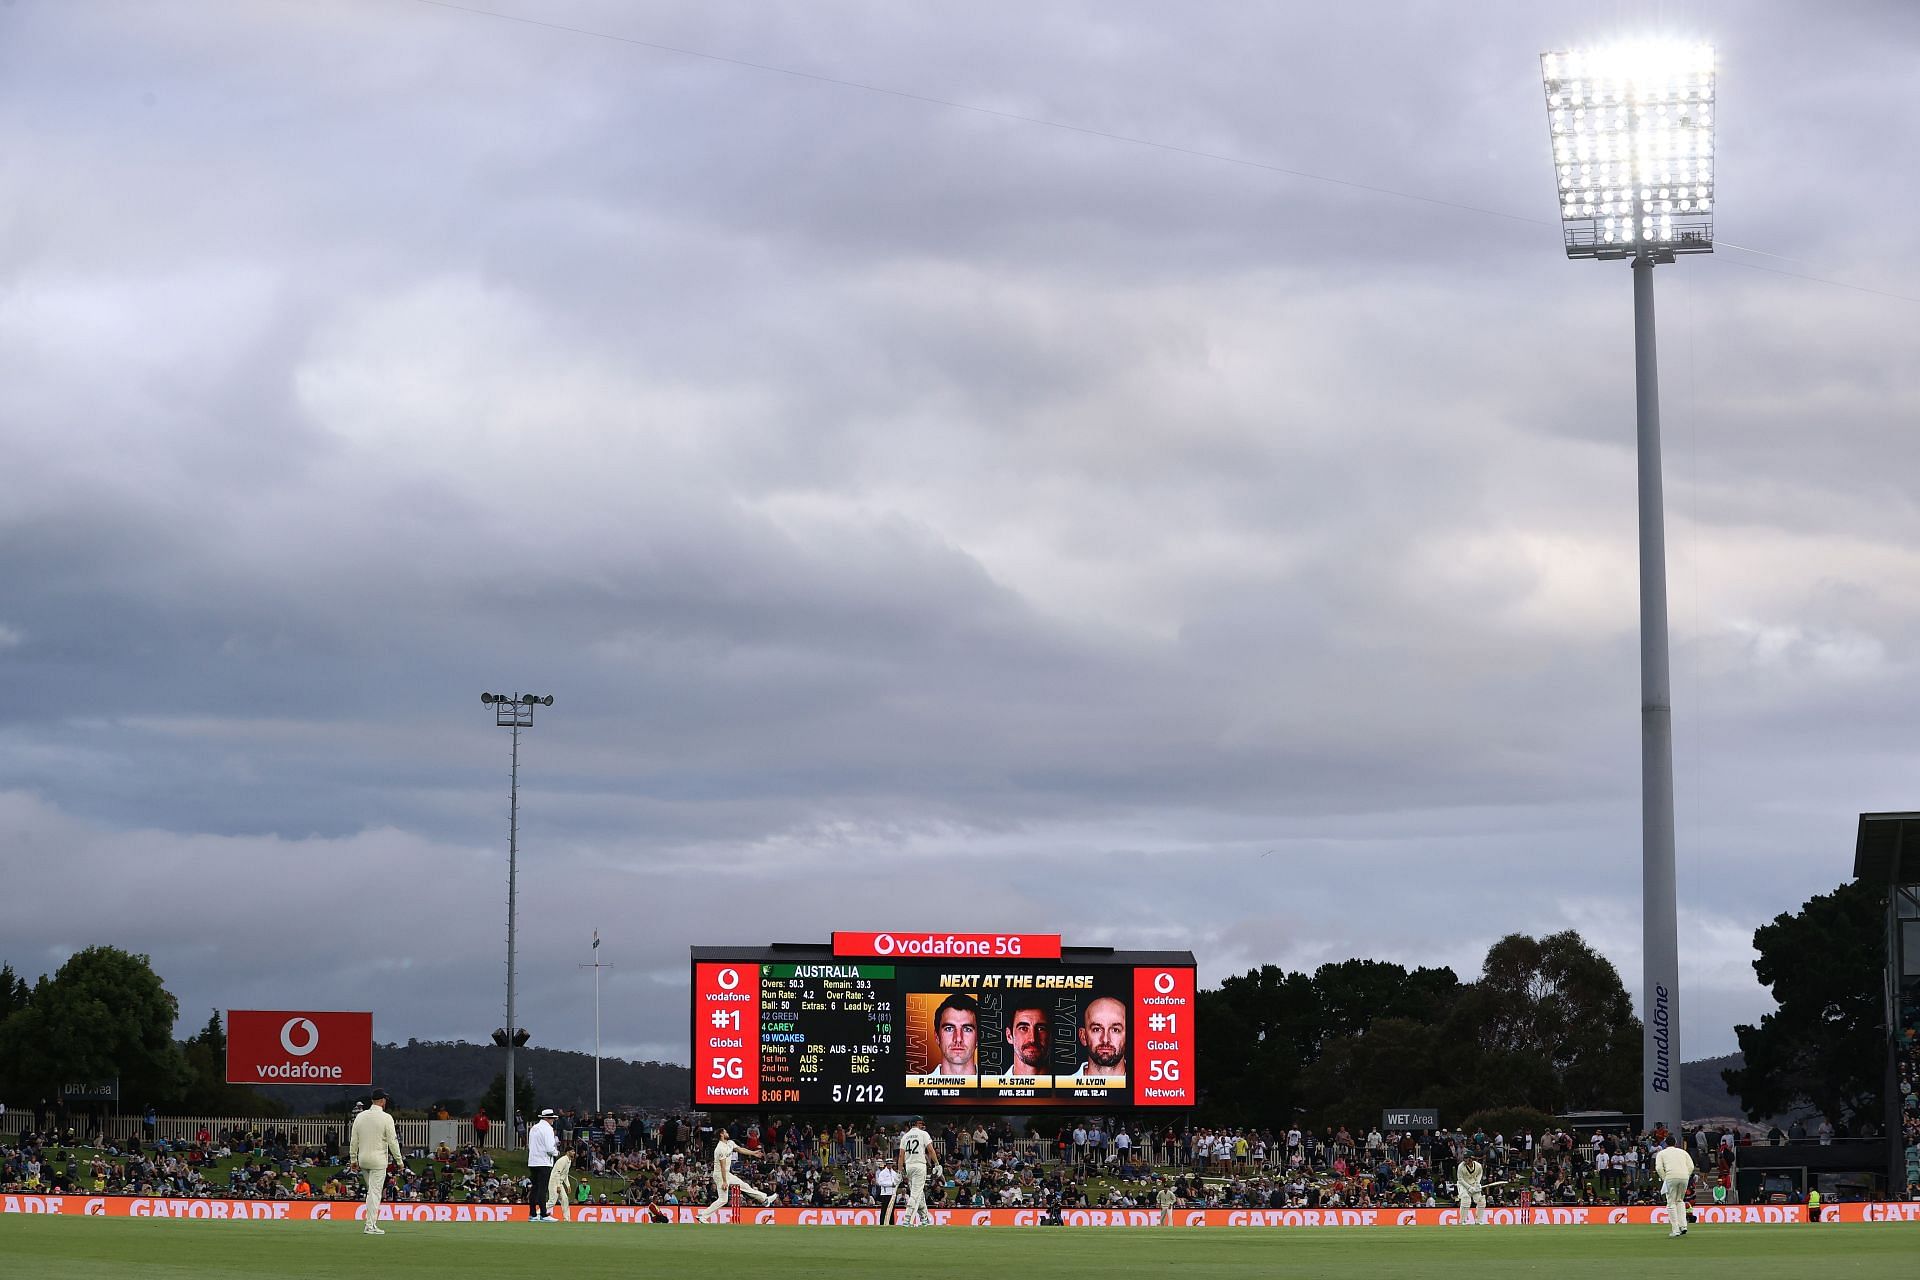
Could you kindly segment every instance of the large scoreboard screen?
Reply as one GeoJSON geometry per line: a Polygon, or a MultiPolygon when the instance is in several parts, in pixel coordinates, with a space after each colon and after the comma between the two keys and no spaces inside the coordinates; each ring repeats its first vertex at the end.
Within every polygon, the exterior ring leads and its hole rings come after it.
{"type": "Polygon", "coordinates": [[[1195,1105],[1195,967],[1191,952],[1121,952],[1103,948],[1061,948],[1057,935],[941,934],[836,934],[834,944],[692,949],[693,1105],[698,1108],[815,1109],[857,1111],[1089,1109],[1195,1105]]]}

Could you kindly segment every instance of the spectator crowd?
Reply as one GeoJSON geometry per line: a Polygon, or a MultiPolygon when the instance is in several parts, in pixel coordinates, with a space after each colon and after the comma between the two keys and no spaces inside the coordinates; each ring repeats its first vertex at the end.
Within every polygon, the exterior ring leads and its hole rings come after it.
{"type": "MultiPolygon", "coordinates": [[[[1122,1119],[1081,1118],[1062,1123],[1050,1137],[1032,1131],[1051,1121],[1035,1118],[1023,1134],[1005,1118],[934,1124],[938,1172],[929,1185],[930,1202],[951,1207],[1152,1207],[1259,1208],[1419,1207],[1452,1204],[1454,1169],[1469,1152],[1481,1159],[1492,1204],[1539,1205],[1659,1203],[1652,1156],[1666,1136],[1664,1129],[1635,1137],[1605,1130],[1383,1132],[1379,1127],[1265,1129],[1134,1125],[1122,1119]]],[[[0,1188],[8,1191],[275,1199],[358,1199],[364,1192],[357,1172],[346,1166],[337,1131],[310,1145],[270,1124],[202,1129],[186,1140],[156,1137],[82,1143],[72,1131],[25,1130],[0,1149],[0,1188]]],[[[576,1204],[704,1205],[711,1194],[710,1160],[717,1124],[702,1114],[592,1114],[567,1111],[554,1124],[573,1165],[576,1204]]],[[[897,1132],[877,1124],[777,1119],[735,1127],[735,1141],[764,1155],[746,1173],[778,1206],[877,1207],[889,1195],[897,1132]]],[[[509,1203],[525,1200],[529,1183],[521,1167],[502,1168],[478,1125],[475,1142],[410,1150],[406,1166],[390,1171],[387,1201],[509,1203]]],[[[1745,1133],[1701,1126],[1681,1135],[1708,1184],[1731,1196],[1745,1133]]],[[[1900,1074],[1910,1186],[1920,1187],[1920,1111],[1914,1094],[1920,1050],[1910,1036],[1900,1074]]],[[[1766,1141],[1831,1142],[1841,1130],[1823,1121],[1815,1131],[1773,1129],[1766,1141]]]]}
{"type": "Polygon", "coordinates": [[[1901,1104],[1901,1138],[1904,1144],[1905,1174],[1909,1188],[1920,1188],[1920,1008],[1910,996],[1905,1011],[1907,1015],[1898,1052],[1897,1065],[1898,1086],[1901,1104]]]}

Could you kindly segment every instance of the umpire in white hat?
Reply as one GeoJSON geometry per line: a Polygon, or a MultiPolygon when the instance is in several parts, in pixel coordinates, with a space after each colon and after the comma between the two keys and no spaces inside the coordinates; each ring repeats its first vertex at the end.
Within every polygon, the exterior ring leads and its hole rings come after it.
{"type": "Polygon", "coordinates": [[[540,1112],[537,1121],[528,1131],[528,1166],[531,1183],[529,1198],[530,1221],[553,1221],[548,1205],[549,1191],[554,1165],[559,1153],[559,1144],[552,1122],[556,1114],[550,1107],[540,1112]]]}

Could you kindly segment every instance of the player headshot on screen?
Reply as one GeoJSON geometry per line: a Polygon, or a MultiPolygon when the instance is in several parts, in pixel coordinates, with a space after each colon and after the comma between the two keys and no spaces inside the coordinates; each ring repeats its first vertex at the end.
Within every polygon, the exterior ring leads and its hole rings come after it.
{"type": "Polygon", "coordinates": [[[1048,1013],[1041,1007],[1025,1007],[1012,1009],[1003,1032],[1009,1051],[1009,1061],[1004,1074],[1011,1076],[1032,1076],[1050,1072],[1051,1024],[1048,1013]]]}
{"type": "Polygon", "coordinates": [[[1123,1002],[1113,997],[1101,997],[1090,1002],[1085,1011],[1077,1038],[1087,1056],[1076,1072],[1077,1076],[1124,1076],[1123,1063],[1127,1037],[1127,1008],[1123,1002]]]}
{"type": "Polygon", "coordinates": [[[934,1024],[940,1060],[935,1064],[934,1073],[943,1076],[969,1076],[977,1074],[978,1030],[978,1005],[971,996],[956,993],[947,997],[935,1011],[934,1024]]]}

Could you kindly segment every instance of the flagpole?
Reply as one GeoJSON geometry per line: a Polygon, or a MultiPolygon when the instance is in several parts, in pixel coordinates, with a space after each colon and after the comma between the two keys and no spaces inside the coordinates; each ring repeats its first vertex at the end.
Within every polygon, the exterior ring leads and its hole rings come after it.
{"type": "Polygon", "coordinates": [[[578,966],[594,970],[594,1017],[595,1065],[594,1078],[595,1084],[594,1111],[597,1116],[602,1112],[601,1085],[600,989],[600,970],[605,967],[599,959],[600,938],[597,929],[593,931],[592,948],[592,964],[578,966]]]}
{"type": "Polygon", "coordinates": [[[594,1007],[595,1029],[595,1111],[597,1116],[602,1111],[601,1092],[601,1048],[600,1025],[600,968],[598,950],[600,942],[596,929],[593,940],[594,960],[594,1007]]]}

